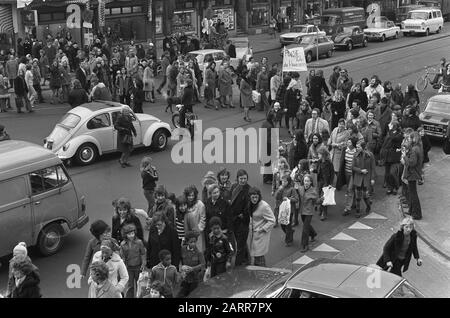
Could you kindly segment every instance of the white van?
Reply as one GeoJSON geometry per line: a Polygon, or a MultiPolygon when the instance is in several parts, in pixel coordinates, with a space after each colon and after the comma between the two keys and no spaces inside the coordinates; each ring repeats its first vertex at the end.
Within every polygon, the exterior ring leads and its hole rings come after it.
{"type": "Polygon", "coordinates": [[[430,32],[434,32],[438,33],[442,30],[444,21],[443,19],[441,10],[435,8],[429,7],[425,7],[408,12],[407,19],[401,23],[403,35],[407,36],[411,34],[412,35],[417,33],[423,35],[428,36],[430,32]]]}

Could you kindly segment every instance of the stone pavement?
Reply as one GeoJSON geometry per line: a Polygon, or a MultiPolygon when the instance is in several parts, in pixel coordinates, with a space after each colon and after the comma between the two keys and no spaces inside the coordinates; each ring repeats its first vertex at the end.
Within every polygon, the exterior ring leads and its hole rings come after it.
{"type": "MultiPolygon", "coordinates": [[[[450,217],[449,213],[450,207],[449,185],[450,177],[450,156],[445,155],[442,151],[442,159],[432,162],[425,170],[425,181],[424,185],[418,187],[418,192],[420,200],[423,216],[422,220],[416,221],[418,233],[421,238],[434,249],[450,262],[450,217]]],[[[400,205],[403,214],[408,213],[408,208],[400,205]]]]}

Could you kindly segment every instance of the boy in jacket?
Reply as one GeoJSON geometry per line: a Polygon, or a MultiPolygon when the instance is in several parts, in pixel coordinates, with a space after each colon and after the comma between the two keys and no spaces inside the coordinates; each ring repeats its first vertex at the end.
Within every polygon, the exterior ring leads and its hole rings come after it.
{"type": "Polygon", "coordinates": [[[209,240],[207,245],[206,256],[207,265],[211,268],[211,277],[218,275],[227,271],[227,269],[231,267],[231,259],[233,250],[229,241],[226,235],[222,231],[222,223],[219,217],[212,217],[209,222],[209,226],[212,232],[209,235],[209,240]]]}
{"type": "Polygon", "coordinates": [[[162,249],[159,254],[160,263],[152,268],[151,273],[150,280],[152,283],[156,281],[160,281],[165,284],[168,290],[168,295],[164,295],[168,298],[173,298],[174,294],[174,290],[176,286],[180,280],[180,276],[175,266],[171,264],[171,260],[172,256],[170,251],[162,249]]]}
{"type": "Polygon", "coordinates": [[[179,292],[177,297],[182,298],[187,297],[198,285],[202,278],[201,275],[205,267],[205,259],[203,254],[198,248],[196,244],[198,239],[199,233],[193,232],[187,232],[185,238],[187,244],[183,246],[181,251],[182,265],[180,270],[182,279],[181,288],[179,292]]]}

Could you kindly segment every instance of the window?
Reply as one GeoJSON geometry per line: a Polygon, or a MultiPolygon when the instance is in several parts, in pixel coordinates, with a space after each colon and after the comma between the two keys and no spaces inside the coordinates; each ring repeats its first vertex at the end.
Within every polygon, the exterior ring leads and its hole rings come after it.
{"type": "Polygon", "coordinates": [[[112,15],[117,14],[121,14],[121,8],[111,8],[111,13],[112,15]]]}
{"type": "Polygon", "coordinates": [[[23,177],[18,177],[18,178],[7,180],[0,183],[0,206],[2,206],[15,202],[26,199],[28,195],[25,180],[23,177]]]}
{"type": "Polygon", "coordinates": [[[319,37],[319,43],[327,43],[328,41],[326,37],[319,37]]]}
{"type": "Polygon", "coordinates": [[[109,115],[107,114],[102,114],[95,117],[88,121],[87,126],[88,129],[97,129],[102,128],[109,127],[111,123],[110,122],[109,115]]]}
{"type": "Polygon", "coordinates": [[[41,22],[46,21],[52,21],[51,13],[41,13],[43,14],[39,14],[38,22],[39,21],[41,22]]]}
{"type": "Polygon", "coordinates": [[[281,294],[280,298],[330,298],[329,296],[323,295],[308,291],[297,289],[287,289],[281,294]]]}
{"type": "Polygon", "coordinates": [[[142,7],[140,6],[134,6],[132,10],[133,10],[133,13],[142,13],[142,7]]]}
{"type": "Polygon", "coordinates": [[[428,16],[429,19],[432,19],[432,13],[430,12],[428,16]]]}
{"type": "Polygon", "coordinates": [[[222,52],[218,52],[213,54],[214,58],[215,61],[219,61],[224,59],[225,56],[224,55],[222,52]]]}
{"type": "Polygon", "coordinates": [[[391,298],[423,298],[423,296],[410,285],[406,282],[404,282],[388,297],[391,298]]]}
{"type": "Polygon", "coordinates": [[[132,11],[131,7],[122,7],[122,14],[130,14],[132,11]]]}
{"type": "Polygon", "coordinates": [[[438,11],[437,13],[437,17],[440,17],[438,18],[442,17],[441,11],[438,11]]]}
{"type": "Polygon", "coordinates": [[[67,128],[71,129],[76,127],[79,122],[80,122],[81,118],[80,116],[69,113],[67,113],[61,120],[59,123],[61,125],[66,128],[67,128]]]}
{"type": "Polygon", "coordinates": [[[119,118],[120,112],[114,112],[110,115],[112,115],[112,120],[114,124],[116,123],[118,116],[119,118]]]}
{"type": "Polygon", "coordinates": [[[437,18],[437,12],[433,12],[433,18],[437,18]]]}
{"type": "Polygon", "coordinates": [[[63,185],[68,182],[68,177],[60,166],[52,167],[36,171],[30,174],[30,180],[32,191],[32,195],[37,194],[57,188],[63,185]]]}

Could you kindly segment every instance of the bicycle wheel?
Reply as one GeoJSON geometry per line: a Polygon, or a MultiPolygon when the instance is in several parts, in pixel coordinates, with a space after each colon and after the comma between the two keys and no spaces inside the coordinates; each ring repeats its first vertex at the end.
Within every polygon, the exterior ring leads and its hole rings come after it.
{"type": "Polygon", "coordinates": [[[428,79],[426,75],[422,75],[424,76],[421,76],[417,79],[415,84],[417,91],[421,92],[425,90],[428,84],[428,79]]]}

